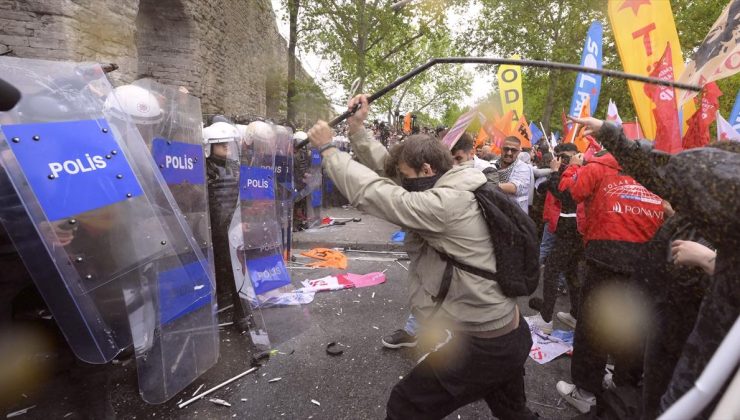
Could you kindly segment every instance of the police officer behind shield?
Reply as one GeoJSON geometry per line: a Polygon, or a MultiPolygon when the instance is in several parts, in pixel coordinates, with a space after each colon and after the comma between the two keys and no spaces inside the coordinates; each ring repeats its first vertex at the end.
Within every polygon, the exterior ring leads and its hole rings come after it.
{"type": "Polygon", "coordinates": [[[230,255],[228,231],[239,197],[239,177],[238,142],[240,135],[235,126],[222,121],[214,123],[203,130],[204,141],[206,156],[206,167],[210,213],[216,277],[218,306],[223,308],[233,304],[233,318],[234,326],[241,332],[248,330],[248,322],[236,288],[230,255]]]}

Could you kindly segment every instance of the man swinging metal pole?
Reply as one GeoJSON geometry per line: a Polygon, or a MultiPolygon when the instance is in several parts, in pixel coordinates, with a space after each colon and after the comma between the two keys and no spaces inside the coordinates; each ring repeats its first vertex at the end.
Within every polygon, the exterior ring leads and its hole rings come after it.
{"type": "MultiPolygon", "coordinates": [[[[564,70],[588,73],[629,80],[672,87],[692,91],[701,91],[702,87],[667,80],[627,73],[621,71],[605,69],[596,69],[573,64],[546,61],[513,59],[486,57],[443,57],[441,58],[433,58],[379,90],[367,98],[369,103],[373,102],[407,81],[437,64],[466,64],[517,65],[528,67],[548,68],[558,70],[564,70]]],[[[359,106],[354,109],[346,111],[328,123],[330,127],[334,127],[354,113],[359,106]]],[[[304,147],[310,142],[307,138],[295,147],[300,148],[304,147]]]]}

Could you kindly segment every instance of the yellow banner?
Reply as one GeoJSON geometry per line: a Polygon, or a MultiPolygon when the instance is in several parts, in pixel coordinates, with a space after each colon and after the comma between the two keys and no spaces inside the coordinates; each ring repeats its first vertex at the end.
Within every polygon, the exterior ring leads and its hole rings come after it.
{"type": "MultiPolygon", "coordinates": [[[[608,15],[623,67],[626,72],[649,76],[655,63],[659,60],[669,42],[671,46],[673,71],[676,76],[682,74],[684,65],[681,49],[669,0],[608,0],[608,15]]],[[[643,89],[643,83],[631,81],[628,84],[642,130],[647,138],[654,139],[656,126],[652,110],[654,105],[643,89]]],[[[694,102],[687,102],[683,108],[684,133],[687,127],[686,122],[695,112],[694,102]]],[[[680,110],[679,96],[675,95],[680,110]]]]}
{"type": "MultiPolygon", "coordinates": [[[[503,65],[499,67],[497,75],[500,96],[503,114],[512,111],[512,116],[511,127],[507,127],[509,130],[517,125],[523,113],[522,76],[521,66],[507,65],[503,65]]],[[[519,55],[515,55],[511,58],[519,59],[519,55]]]]}

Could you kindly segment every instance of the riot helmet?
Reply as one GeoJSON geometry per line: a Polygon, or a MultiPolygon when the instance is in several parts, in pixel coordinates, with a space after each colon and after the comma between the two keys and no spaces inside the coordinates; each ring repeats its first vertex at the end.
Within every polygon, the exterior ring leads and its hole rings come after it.
{"type": "Polygon", "coordinates": [[[161,123],[163,116],[163,112],[158,99],[151,91],[136,85],[125,85],[116,88],[109,94],[105,101],[104,106],[105,111],[112,117],[122,120],[129,118],[137,127],[142,137],[147,145],[151,145],[157,124],[161,123]]]}
{"type": "Polygon", "coordinates": [[[203,129],[203,139],[206,157],[211,157],[212,155],[217,158],[226,159],[235,159],[238,155],[238,149],[236,149],[236,145],[241,136],[238,129],[234,126],[226,122],[218,121],[203,129]]]}

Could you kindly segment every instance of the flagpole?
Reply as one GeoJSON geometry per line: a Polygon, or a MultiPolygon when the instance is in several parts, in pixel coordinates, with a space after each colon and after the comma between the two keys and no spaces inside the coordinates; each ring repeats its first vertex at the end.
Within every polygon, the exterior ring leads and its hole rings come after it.
{"type": "MultiPolygon", "coordinates": [[[[543,125],[541,121],[540,123],[540,127],[541,127],[544,138],[546,138],[547,140],[548,137],[545,130],[543,125]]],[[[550,148],[551,144],[548,139],[548,149],[550,148]]]]}
{"type": "Polygon", "coordinates": [[[721,141],[720,134],[720,130],[719,123],[720,125],[719,114],[719,110],[716,110],[715,113],[715,119],[717,127],[716,132],[717,130],[717,142],[719,142],[721,141]]]}

